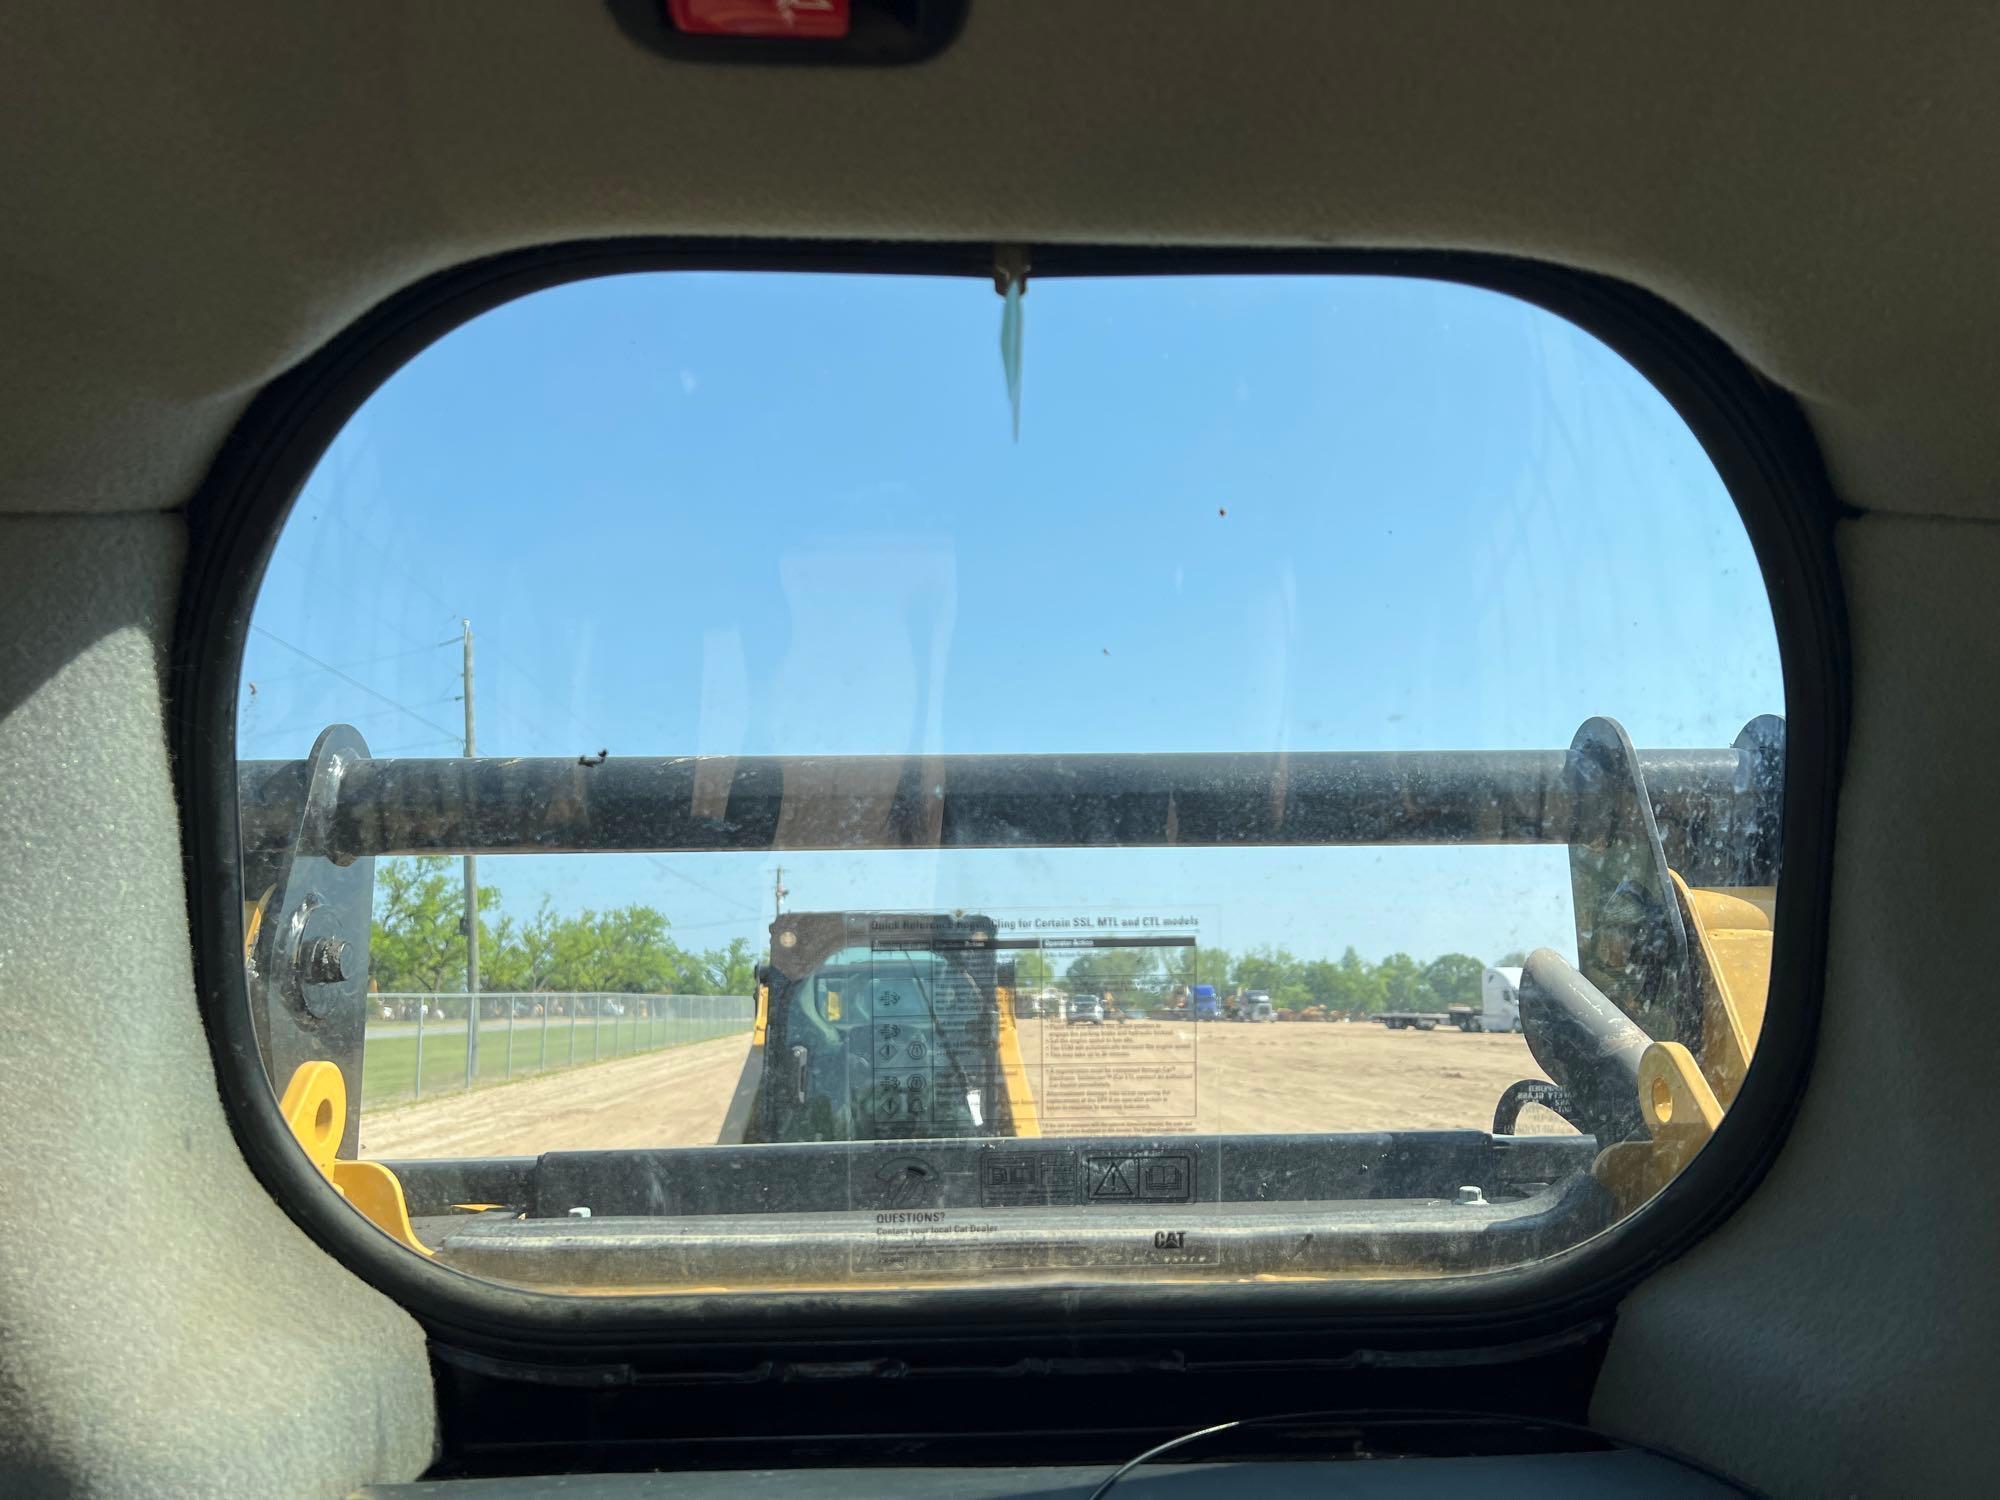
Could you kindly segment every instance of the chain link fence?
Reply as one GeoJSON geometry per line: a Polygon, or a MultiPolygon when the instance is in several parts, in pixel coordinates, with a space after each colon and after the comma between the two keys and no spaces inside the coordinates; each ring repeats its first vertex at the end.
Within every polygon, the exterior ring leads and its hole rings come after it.
{"type": "Polygon", "coordinates": [[[370,995],[363,1065],[363,1104],[380,1105],[467,1090],[526,1075],[569,1068],[617,1057],[748,1033],[754,1021],[754,998],[746,995],[654,995],[615,993],[480,993],[476,1011],[466,993],[398,993],[370,995]]]}

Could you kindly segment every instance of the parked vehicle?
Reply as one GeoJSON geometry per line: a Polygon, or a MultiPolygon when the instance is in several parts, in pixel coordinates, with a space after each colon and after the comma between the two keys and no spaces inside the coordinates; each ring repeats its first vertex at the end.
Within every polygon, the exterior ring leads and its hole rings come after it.
{"type": "Polygon", "coordinates": [[[1522,971],[1519,967],[1487,967],[1482,977],[1481,1006],[1454,1004],[1435,1012],[1386,1012],[1378,1014],[1377,1019],[1390,1029],[1432,1030],[1441,1025],[1453,1026],[1464,1032],[1521,1032],[1522,1026],[1518,985],[1522,971]]]}
{"type": "Polygon", "coordinates": [[[1440,1011],[1391,1011],[1378,1013],[1375,1018],[1389,1029],[1411,1029],[1429,1031],[1441,1026],[1450,1026],[1465,1032],[1481,1030],[1480,1013],[1476,1008],[1462,1004],[1453,1004],[1440,1011]]]}
{"type": "Polygon", "coordinates": [[[1070,1024],[1087,1023],[1103,1025],[1105,1018],[1103,1001],[1097,996],[1079,994],[1070,996],[1065,1006],[1065,1018],[1070,1024]]]}
{"type": "Polygon", "coordinates": [[[1469,1029],[1491,1032],[1522,1032],[1522,1025],[1519,986],[1522,970],[1519,966],[1487,967],[1482,977],[1482,1003],[1477,1025],[1469,1029]]]}

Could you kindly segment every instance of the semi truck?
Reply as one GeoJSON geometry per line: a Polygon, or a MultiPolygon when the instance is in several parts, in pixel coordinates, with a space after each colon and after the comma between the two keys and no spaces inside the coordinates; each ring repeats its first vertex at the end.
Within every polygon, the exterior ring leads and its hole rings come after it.
{"type": "Polygon", "coordinates": [[[1488,966],[1481,977],[1481,1005],[1453,1004],[1436,1011],[1390,1011],[1378,1013],[1376,1019],[1389,1029],[1413,1029],[1427,1031],[1446,1024],[1464,1032],[1520,1032],[1522,1028],[1519,986],[1522,968],[1510,966],[1488,966]]]}
{"type": "Polygon", "coordinates": [[[1520,986],[1523,970],[1520,966],[1488,966],[1482,976],[1482,1002],[1477,1024],[1470,1029],[1491,1032],[1522,1032],[1520,986]]]}

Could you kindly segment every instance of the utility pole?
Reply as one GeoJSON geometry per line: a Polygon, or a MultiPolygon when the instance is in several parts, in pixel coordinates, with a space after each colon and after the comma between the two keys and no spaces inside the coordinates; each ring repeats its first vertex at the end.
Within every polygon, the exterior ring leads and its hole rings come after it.
{"type": "Polygon", "coordinates": [[[789,892],[783,883],[783,869],[780,865],[776,870],[774,881],[774,903],[775,915],[781,917],[783,909],[783,901],[789,892]]]}
{"type": "MultiPolygon", "coordinates": [[[[468,999],[466,1058],[466,1085],[469,1090],[476,1083],[478,1068],[478,1034],[480,979],[479,931],[477,918],[479,893],[476,856],[467,854],[463,861],[465,928],[467,943],[466,983],[468,999]]],[[[464,755],[469,759],[476,755],[474,691],[474,656],[473,635],[469,620],[464,621],[463,647],[464,755]]]]}

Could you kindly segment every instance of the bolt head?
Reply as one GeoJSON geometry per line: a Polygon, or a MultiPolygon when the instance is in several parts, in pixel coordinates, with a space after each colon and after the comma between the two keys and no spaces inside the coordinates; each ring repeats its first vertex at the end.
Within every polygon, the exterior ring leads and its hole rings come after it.
{"type": "Polygon", "coordinates": [[[308,947],[305,966],[307,981],[313,983],[342,983],[350,977],[347,966],[348,942],[337,938],[321,937],[313,941],[308,947]]]}

